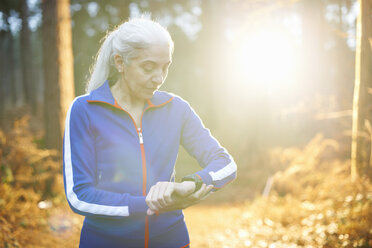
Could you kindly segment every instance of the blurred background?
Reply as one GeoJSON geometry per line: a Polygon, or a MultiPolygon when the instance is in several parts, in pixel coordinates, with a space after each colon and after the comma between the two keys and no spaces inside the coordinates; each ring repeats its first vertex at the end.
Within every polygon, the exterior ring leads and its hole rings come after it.
{"type": "MultiPolygon", "coordinates": [[[[114,1],[63,0],[59,1],[21,0],[13,1],[0,0],[0,84],[1,157],[0,220],[0,246],[9,247],[47,247],[51,244],[60,247],[77,247],[82,219],[69,211],[63,192],[61,153],[61,136],[66,108],[75,96],[84,94],[89,72],[102,40],[107,33],[125,20],[148,13],[169,30],[175,43],[175,50],[168,77],[161,90],[176,93],[188,101],[217,139],[233,156],[238,166],[238,178],[230,185],[214,194],[201,204],[185,210],[193,247],[372,247],[372,191],[370,166],[365,166],[358,181],[350,180],[353,114],[353,94],[358,71],[358,44],[357,23],[363,6],[367,17],[363,28],[372,35],[371,1],[343,0],[163,0],[114,1]],[[41,217],[36,220],[31,217],[36,215],[41,217]]],[[[177,179],[201,168],[182,148],[177,163],[177,179]]],[[[370,164],[372,130],[366,123],[366,131],[361,133],[366,141],[363,152],[366,164],[370,164]]],[[[369,44],[360,54],[368,55],[365,75],[371,80],[371,50],[369,44]]],[[[366,107],[371,119],[370,97],[361,97],[360,109],[366,107]]],[[[372,83],[364,80],[368,84],[361,90],[371,93],[372,83]]]]}

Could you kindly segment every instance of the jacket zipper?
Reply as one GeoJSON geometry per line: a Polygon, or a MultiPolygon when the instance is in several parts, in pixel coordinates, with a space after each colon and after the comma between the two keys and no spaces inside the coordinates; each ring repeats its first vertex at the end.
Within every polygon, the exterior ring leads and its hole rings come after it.
{"type": "MultiPolygon", "coordinates": [[[[142,130],[142,128],[138,128],[137,130],[138,134],[141,152],[142,162],[143,181],[143,186],[142,188],[143,192],[143,196],[146,196],[146,191],[147,177],[146,162],[143,137],[142,130]]],[[[149,224],[148,217],[146,214],[145,221],[145,242],[144,247],[147,248],[148,248],[149,236],[149,224]]],[[[141,119],[142,121],[142,116],[141,119]]],[[[142,127],[142,122],[141,125],[142,127]]]]}
{"type": "Polygon", "coordinates": [[[138,132],[140,145],[143,144],[143,137],[141,129],[142,128],[138,128],[138,132]]]}
{"type": "MultiPolygon", "coordinates": [[[[142,161],[143,181],[143,196],[146,196],[147,180],[147,176],[146,161],[144,145],[142,129],[142,122],[143,116],[146,110],[150,108],[149,106],[143,110],[140,121],[140,127],[138,128],[137,129],[141,151],[142,161]]],[[[149,238],[149,221],[148,216],[146,213],[145,222],[145,241],[144,248],[148,248],[149,238]]],[[[136,125],[133,118],[132,119],[133,120],[135,127],[136,125]]]]}
{"type": "MultiPolygon", "coordinates": [[[[147,106],[142,113],[140,121],[140,127],[137,128],[136,122],[134,120],[130,113],[125,110],[122,107],[121,109],[128,114],[132,121],[136,129],[138,135],[141,152],[142,166],[143,177],[142,194],[144,196],[146,196],[147,180],[146,160],[145,153],[143,136],[142,129],[142,119],[144,114],[147,109],[151,108],[151,106],[147,106]]],[[[148,217],[146,214],[145,221],[145,239],[144,248],[148,248],[149,238],[149,222],[148,217]]]]}

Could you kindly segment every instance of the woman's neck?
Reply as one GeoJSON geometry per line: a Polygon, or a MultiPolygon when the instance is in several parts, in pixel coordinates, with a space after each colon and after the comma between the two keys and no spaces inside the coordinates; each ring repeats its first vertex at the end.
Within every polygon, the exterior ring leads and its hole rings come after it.
{"type": "Polygon", "coordinates": [[[112,94],[119,105],[129,111],[134,109],[138,110],[139,109],[143,109],[145,104],[145,101],[136,97],[131,94],[130,90],[123,81],[119,79],[110,89],[112,94]]]}

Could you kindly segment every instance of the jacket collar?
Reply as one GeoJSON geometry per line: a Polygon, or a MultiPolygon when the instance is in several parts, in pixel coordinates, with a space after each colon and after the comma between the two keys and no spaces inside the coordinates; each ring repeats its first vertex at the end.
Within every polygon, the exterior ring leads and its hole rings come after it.
{"type": "MultiPolygon", "coordinates": [[[[103,85],[96,89],[91,92],[89,97],[88,102],[99,102],[106,103],[115,107],[119,107],[111,92],[108,80],[106,80],[103,85]]],[[[173,100],[173,96],[164,92],[160,91],[156,91],[151,99],[148,99],[145,107],[159,107],[168,103],[173,100]]]]}

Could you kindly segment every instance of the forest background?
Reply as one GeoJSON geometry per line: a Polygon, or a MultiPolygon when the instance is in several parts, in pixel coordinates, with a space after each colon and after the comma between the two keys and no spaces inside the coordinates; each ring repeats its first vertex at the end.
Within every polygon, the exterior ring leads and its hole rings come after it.
{"type": "MultiPolygon", "coordinates": [[[[0,116],[1,126],[0,145],[1,172],[0,205],[1,241],[7,248],[27,245],[46,247],[52,243],[65,247],[76,247],[82,219],[71,213],[63,194],[61,151],[61,121],[73,97],[84,93],[85,87],[94,58],[107,31],[129,18],[148,12],[169,30],[175,43],[175,51],[167,80],[162,89],[180,95],[190,103],[216,138],[233,156],[238,166],[238,178],[226,188],[214,194],[199,206],[185,210],[191,234],[191,242],[197,247],[371,247],[372,203],[370,156],[372,132],[367,123],[360,135],[365,141],[363,151],[366,166],[360,169],[358,180],[351,180],[351,161],[354,89],[356,80],[357,36],[357,20],[363,1],[369,10],[368,29],[371,35],[371,1],[341,0],[232,0],[228,1],[198,0],[87,1],[83,0],[59,1],[20,0],[16,1],[1,1],[0,8],[0,116]],[[213,228],[211,232],[203,232],[203,225],[213,228]],[[215,222],[208,223],[207,214],[214,217],[215,222]]],[[[182,148],[177,161],[177,179],[200,169],[197,164],[182,148]]],[[[371,120],[371,102],[367,96],[359,107],[365,109],[365,120],[371,120]]],[[[372,84],[362,86],[368,96],[372,84]]],[[[369,75],[372,71],[369,49],[369,75]]]]}

